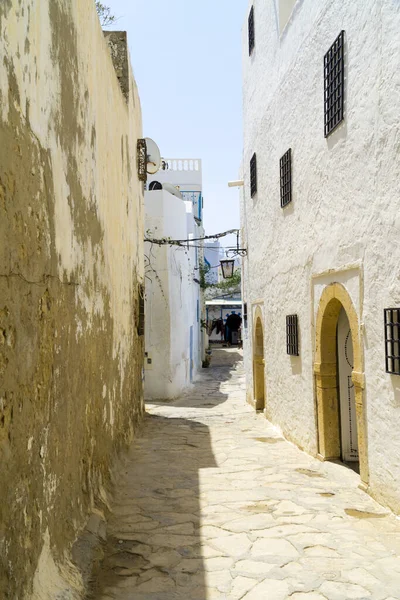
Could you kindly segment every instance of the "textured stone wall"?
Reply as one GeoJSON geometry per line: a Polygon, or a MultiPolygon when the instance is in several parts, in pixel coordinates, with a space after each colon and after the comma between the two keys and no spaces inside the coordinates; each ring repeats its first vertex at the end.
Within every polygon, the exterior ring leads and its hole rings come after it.
{"type": "MultiPolygon", "coordinates": [[[[364,408],[367,420],[368,456],[371,493],[396,510],[400,512],[400,439],[397,434],[400,402],[400,378],[385,373],[383,307],[400,306],[398,258],[400,177],[399,144],[399,119],[400,83],[398,66],[400,58],[400,4],[391,0],[367,0],[363,2],[298,0],[284,28],[280,32],[278,2],[254,0],[254,5],[256,40],[252,56],[248,55],[247,18],[243,31],[244,99],[244,199],[240,213],[249,258],[244,260],[244,300],[248,302],[249,314],[253,314],[257,305],[262,309],[265,337],[266,412],[268,417],[279,426],[287,437],[309,452],[318,453],[313,365],[315,353],[315,320],[322,289],[334,281],[342,283],[351,297],[360,325],[365,377],[364,408]],[[343,28],[346,42],[345,121],[325,140],[323,125],[323,56],[343,28]],[[293,201],[283,210],[280,205],[279,160],[288,149],[292,148],[293,201]],[[298,314],[300,331],[300,357],[290,357],[285,352],[285,316],[289,314],[298,314]],[[249,162],[253,152],[257,153],[258,193],[251,199],[249,189],[249,162]]],[[[249,315],[249,326],[244,347],[248,386],[247,399],[252,400],[252,320],[249,315]]]]}
{"type": "Polygon", "coordinates": [[[104,38],[92,0],[3,0],[0,7],[0,283],[0,597],[12,600],[79,597],[82,586],[81,576],[65,557],[93,507],[100,508],[112,456],[132,438],[134,428],[143,413],[142,388],[142,340],[137,333],[139,283],[143,281],[142,248],[143,233],[142,186],[137,180],[136,141],[142,137],[140,103],[126,52],[121,60],[125,83],[121,89],[107,43],[104,38]]]}

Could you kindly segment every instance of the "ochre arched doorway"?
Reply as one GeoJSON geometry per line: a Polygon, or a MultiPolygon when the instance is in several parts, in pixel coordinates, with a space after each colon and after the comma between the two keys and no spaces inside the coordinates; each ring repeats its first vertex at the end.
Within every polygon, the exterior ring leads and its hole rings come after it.
{"type": "Polygon", "coordinates": [[[339,316],[347,320],[350,331],[352,351],[351,362],[351,383],[354,387],[355,414],[357,445],[359,460],[360,477],[364,484],[368,484],[369,475],[368,468],[367,445],[364,403],[364,380],[362,352],[357,314],[355,310],[350,297],[344,286],[338,283],[333,283],[325,288],[320,299],[316,323],[316,342],[314,371],[316,379],[317,411],[319,454],[325,460],[342,458],[342,439],[338,369],[338,328],[339,316]]]}
{"type": "Polygon", "coordinates": [[[261,410],[265,409],[265,395],[264,354],[264,338],[261,309],[258,306],[255,311],[254,324],[253,355],[253,376],[254,388],[253,392],[254,396],[254,403],[256,410],[261,410]]]}

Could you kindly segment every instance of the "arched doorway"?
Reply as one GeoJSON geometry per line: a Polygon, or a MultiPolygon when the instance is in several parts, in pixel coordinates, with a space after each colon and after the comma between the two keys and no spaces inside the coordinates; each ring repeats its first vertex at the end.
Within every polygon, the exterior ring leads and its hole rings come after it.
{"type": "Polygon", "coordinates": [[[338,372],[339,402],[340,424],[341,450],[341,458],[343,462],[349,464],[356,470],[359,463],[357,422],[355,400],[355,388],[352,378],[352,372],[354,367],[353,346],[350,326],[347,315],[343,307],[339,314],[337,328],[337,350],[338,372]]]}
{"type": "Polygon", "coordinates": [[[256,308],[253,347],[253,368],[254,402],[256,410],[265,410],[265,389],[264,358],[264,340],[261,310],[256,308]]]}
{"type": "Polygon", "coordinates": [[[369,479],[368,470],[366,432],[364,405],[364,377],[362,364],[362,352],[357,315],[349,295],[343,285],[334,283],[325,288],[320,299],[316,325],[316,342],[314,370],[316,378],[317,410],[319,453],[324,460],[339,459],[349,462],[359,461],[360,479],[367,485],[369,479]]]}

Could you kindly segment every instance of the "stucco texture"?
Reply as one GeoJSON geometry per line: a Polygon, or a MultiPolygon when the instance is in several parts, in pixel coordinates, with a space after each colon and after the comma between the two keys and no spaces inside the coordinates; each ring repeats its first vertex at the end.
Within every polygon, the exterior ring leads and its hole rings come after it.
{"type": "Polygon", "coordinates": [[[136,167],[136,140],[142,137],[140,103],[130,68],[129,97],[122,93],[92,0],[24,0],[1,2],[0,11],[0,267],[0,598],[19,599],[76,598],[82,588],[81,576],[65,557],[93,507],[98,505],[108,478],[110,458],[132,438],[135,425],[143,413],[141,383],[143,346],[137,332],[139,284],[143,282],[142,248],[143,240],[142,184],[138,182],[136,167]]]}
{"type": "MultiPolygon", "coordinates": [[[[241,206],[243,238],[249,254],[243,262],[244,299],[253,312],[258,304],[263,314],[266,410],[267,417],[281,428],[285,436],[312,454],[318,454],[316,399],[314,371],[316,315],[323,290],[332,283],[343,284],[357,315],[365,381],[362,401],[366,424],[370,493],[396,511],[400,512],[400,440],[397,434],[400,405],[400,378],[385,372],[383,308],[400,305],[400,291],[398,259],[400,176],[399,146],[400,56],[400,4],[391,0],[369,0],[358,2],[297,0],[284,27],[279,22],[281,2],[254,0],[255,36],[255,48],[249,57],[247,37],[247,17],[243,28],[244,152],[243,158],[244,190],[241,206]],[[345,120],[328,138],[324,137],[323,57],[341,30],[345,30],[345,120]],[[290,147],[292,152],[292,202],[282,210],[280,204],[279,160],[290,147]],[[285,315],[298,314],[300,339],[300,356],[295,358],[286,354],[285,315]],[[249,161],[255,151],[257,155],[258,192],[250,197],[249,161]]],[[[250,402],[253,394],[252,361],[253,322],[251,318],[245,337],[244,354],[247,377],[247,396],[250,402]]]]}
{"type": "MultiPolygon", "coordinates": [[[[145,243],[146,300],[145,308],[146,320],[146,333],[145,381],[144,388],[146,400],[175,398],[189,387],[201,365],[202,349],[201,325],[202,309],[202,295],[199,283],[199,263],[201,248],[190,245],[183,247],[145,243]]],[[[145,192],[145,229],[155,238],[168,238],[178,240],[190,239],[191,233],[196,239],[204,235],[202,227],[197,225],[194,220],[191,203],[186,202],[164,190],[145,192]]]]}

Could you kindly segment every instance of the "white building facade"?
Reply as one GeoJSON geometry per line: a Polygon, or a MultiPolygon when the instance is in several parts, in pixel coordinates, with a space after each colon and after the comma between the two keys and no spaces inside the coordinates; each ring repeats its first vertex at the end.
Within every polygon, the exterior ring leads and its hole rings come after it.
{"type": "Polygon", "coordinates": [[[179,240],[192,240],[182,246],[170,244],[161,245],[145,242],[145,386],[145,399],[167,399],[176,397],[189,387],[202,365],[205,349],[204,330],[202,326],[205,316],[203,292],[200,286],[200,266],[203,254],[203,241],[195,239],[205,237],[202,225],[201,160],[167,159],[162,170],[148,180],[145,196],[145,229],[147,238],[179,240]]]}
{"type": "Polygon", "coordinates": [[[244,123],[243,192],[240,210],[244,245],[249,253],[243,260],[243,300],[248,319],[244,337],[244,357],[247,376],[247,398],[300,447],[323,460],[338,459],[359,470],[361,486],[394,510],[400,513],[400,341],[400,312],[399,248],[400,220],[400,74],[400,4],[391,0],[366,0],[357,3],[338,0],[255,0],[250,3],[243,32],[244,98],[244,123]]]}
{"type": "Polygon", "coordinates": [[[220,262],[224,257],[224,253],[220,243],[218,240],[210,242],[206,242],[204,245],[204,266],[207,271],[206,276],[206,281],[211,284],[217,284],[220,280],[221,277],[220,272],[221,271],[220,262]]]}

